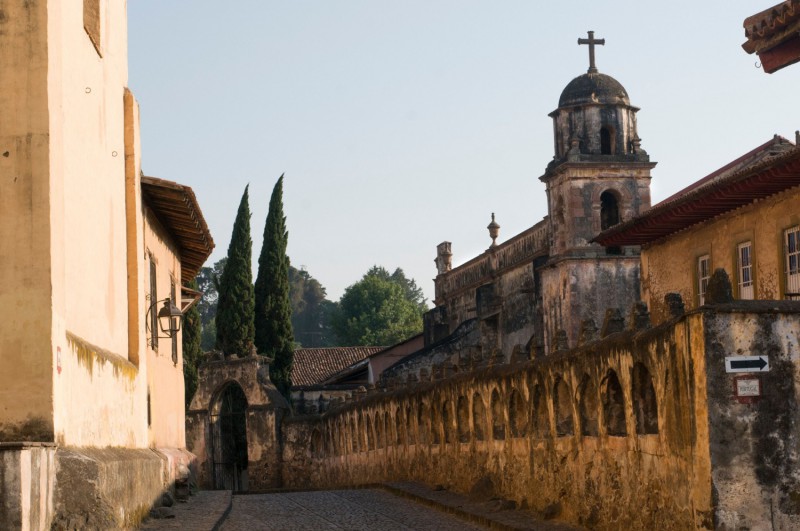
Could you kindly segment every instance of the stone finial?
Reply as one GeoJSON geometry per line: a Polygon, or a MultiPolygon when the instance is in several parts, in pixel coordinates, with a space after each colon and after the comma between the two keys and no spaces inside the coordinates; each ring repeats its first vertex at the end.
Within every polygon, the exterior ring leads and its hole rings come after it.
{"type": "Polygon", "coordinates": [[[684,315],[685,311],[685,306],[682,297],[679,293],[667,293],[664,298],[665,303],[667,307],[669,315],[674,318],[684,315]]]}
{"type": "Polygon", "coordinates": [[[437,246],[437,257],[434,261],[436,265],[438,274],[444,274],[448,272],[452,269],[452,261],[451,242],[444,241],[437,246]]]}
{"type": "Polygon", "coordinates": [[[495,220],[495,213],[491,213],[491,221],[487,228],[489,231],[490,236],[492,240],[492,244],[490,246],[491,249],[497,246],[496,240],[499,235],[500,226],[495,220]]]}
{"type": "Polygon", "coordinates": [[[553,339],[552,347],[553,351],[560,351],[568,349],[568,339],[566,331],[562,329],[558,329],[553,339]]]}
{"type": "Polygon", "coordinates": [[[800,130],[796,130],[795,135],[795,147],[800,147],[800,130]]]}
{"type": "Polygon", "coordinates": [[[630,329],[634,331],[639,331],[649,329],[651,325],[650,313],[646,304],[642,301],[637,301],[632,306],[630,314],[630,329]]]}
{"type": "Polygon", "coordinates": [[[505,357],[501,349],[494,349],[491,353],[490,363],[493,365],[499,365],[504,363],[505,357]]]}
{"type": "Polygon", "coordinates": [[[602,328],[601,329],[601,337],[603,338],[615,333],[624,331],[625,327],[625,323],[624,318],[618,308],[608,308],[606,311],[602,328]]]}
{"type": "Polygon", "coordinates": [[[595,340],[597,337],[598,329],[593,319],[582,320],[579,338],[579,345],[583,345],[595,340]]]}
{"type": "Polygon", "coordinates": [[[354,395],[354,399],[356,400],[360,400],[364,398],[367,394],[367,390],[364,386],[360,386],[355,390],[354,395]]]}
{"type": "Polygon", "coordinates": [[[716,304],[729,303],[734,300],[732,286],[728,275],[725,270],[717,267],[709,279],[704,298],[706,304],[716,304]]]}
{"type": "Polygon", "coordinates": [[[444,372],[443,368],[441,364],[435,364],[432,368],[432,381],[438,381],[443,379],[444,377],[444,372]]]}

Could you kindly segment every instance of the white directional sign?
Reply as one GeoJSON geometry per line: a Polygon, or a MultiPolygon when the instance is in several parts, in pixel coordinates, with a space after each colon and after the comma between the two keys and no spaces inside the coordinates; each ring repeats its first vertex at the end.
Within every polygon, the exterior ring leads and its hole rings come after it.
{"type": "Polygon", "coordinates": [[[726,357],[725,360],[726,373],[765,372],[770,371],[769,360],[767,356],[738,356],[734,357],[726,357]]]}

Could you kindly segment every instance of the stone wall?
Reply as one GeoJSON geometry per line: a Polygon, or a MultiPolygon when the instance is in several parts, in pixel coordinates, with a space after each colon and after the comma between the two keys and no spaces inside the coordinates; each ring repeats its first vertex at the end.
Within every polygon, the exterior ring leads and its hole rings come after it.
{"type": "Polygon", "coordinates": [[[412,479],[462,492],[476,489],[518,502],[545,516],[600,529],[677,529],[758,526],[768,514],[777,527],[789,528],[799,523],[795,505],[799,493],[793,473],[798,428],[790,419],[796,418],[799,307],[771,309],[742,304],[712,311],[695,312],[646,331],[618,333],[570,351],[527,362],[486,367],[376,395],[318,416],[296,419],[284,425],[284,478],[286,487],[342,487],[381,481],[412,479]],[[764,399],[750,407],[732,400],[733,376],[724,372],[724,356],[767,353],[775,367],[764,377],[764,399]]]}
{"type": "Polygon", "coordinates": [[[0,443],[0,527],[7,529],[25,529],[33,531],[50,529],[53,513],[55,481],[55,445],[51,443],[0,443]]]}

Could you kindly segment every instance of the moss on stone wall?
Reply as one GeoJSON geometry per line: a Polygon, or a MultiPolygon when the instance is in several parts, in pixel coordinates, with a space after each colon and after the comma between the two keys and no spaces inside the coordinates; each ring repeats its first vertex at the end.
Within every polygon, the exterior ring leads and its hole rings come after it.
{"type": "Polygon", "coordinates": [[[111,364],[113,373],[116,378],[123,376],[130,382],[134,380],[138,373],[138,368],[123,357],[93,344],[76,335],[68,331],[66,333],[67,343],[71,349],[75,354],[79,364],[83,367],[93,376],[95,362],[104,367],[107,362],[111,364]]]}

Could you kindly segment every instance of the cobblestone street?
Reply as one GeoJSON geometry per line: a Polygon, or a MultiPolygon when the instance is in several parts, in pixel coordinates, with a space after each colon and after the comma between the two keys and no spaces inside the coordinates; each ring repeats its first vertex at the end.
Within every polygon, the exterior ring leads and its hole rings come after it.
{"type": "Polygon", "coordinates": [[[358,530],[468,530],[487,529],[456,517],[377,489],[360,490],[319,491],[235,496],[231,512],[221,527],[221,531],[268,530],[314,530],[335,529],[358,530]]]}

